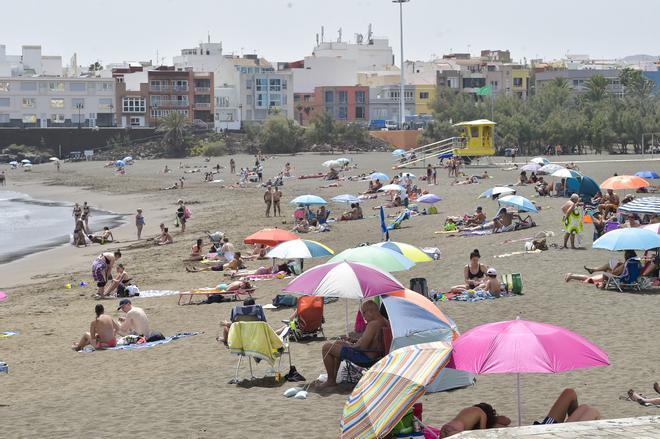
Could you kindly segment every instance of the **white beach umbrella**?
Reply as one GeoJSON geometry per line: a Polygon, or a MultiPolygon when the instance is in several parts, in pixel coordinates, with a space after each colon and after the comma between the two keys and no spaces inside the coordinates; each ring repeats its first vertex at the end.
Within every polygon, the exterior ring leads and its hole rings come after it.
{"type": "Polygon", "coordinates": [[[22,161],[21,159],[21,163],[26,164],[30,164],[31,162],[31,161],[27,159],[23,159],[22,161]]]}
{"type": "Polygon", "coordinates": [[[401,192],[405,190],[402,186],[395,184],[387,184],[389,185],[385,185],[378,191],[387,192],[401,192]]]}

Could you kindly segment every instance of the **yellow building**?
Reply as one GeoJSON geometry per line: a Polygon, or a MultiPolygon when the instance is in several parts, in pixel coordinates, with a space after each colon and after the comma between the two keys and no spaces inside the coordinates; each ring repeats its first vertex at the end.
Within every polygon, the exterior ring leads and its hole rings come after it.
{"type": "Polygon", "coordinates": [[[420,116],[423,115],[432,115],[432,104],[435,99],[436,95],[436,85],[425,84],[427,85],[415,85],[415,113],[420,116]]]}
{"type": "Polygon", "coordinates": [[[525,99],[527,98],[530,86],[530,70],[526,68],[520,68],[518,69],[512,69],[512,86],[511,90],[514,95],[519,98],[525,99]]]}

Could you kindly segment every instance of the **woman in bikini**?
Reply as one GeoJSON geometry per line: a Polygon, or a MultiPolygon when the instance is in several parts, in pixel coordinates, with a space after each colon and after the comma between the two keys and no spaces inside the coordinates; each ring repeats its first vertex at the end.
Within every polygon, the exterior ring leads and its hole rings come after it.
{"type": "Polygon", "coordinates": [[[451,288],[451,292],[461,292],[470,289],[472,289],[484,283],[484,281],[488,267],[480,262],[480,254],[477,248],[470,253],[470,261],[464,268],[464,284],[455,286],[451,288]]]}

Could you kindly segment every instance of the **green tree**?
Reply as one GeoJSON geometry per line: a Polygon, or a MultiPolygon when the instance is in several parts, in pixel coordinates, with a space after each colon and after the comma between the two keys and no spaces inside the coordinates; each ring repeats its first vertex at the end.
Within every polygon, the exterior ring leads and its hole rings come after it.
{"type": "Polygon", "coordinates": [[[339,131],[337,123],[331,113],[322,112],[313,119],[310,127],[307,131],[307,139],[310,143],[319,144],[326,144],[333,145],[337,144],[339,137],[339,131]]]}
{"type": "Polygon", "coordinates": [[[368,144],[368,131],[366,128],[355,123],[343,123],[338,125],[338,138],[340,139],[340,143],[350,146],[363,146],[368,144]]]}
{"type": "Polygon", "coordinates": [[[585,85],[587,89],[585,96],[588,100],[593,102],[597,102],[601,101],[607,97],[607,92],[608,80],[601,75],[594,75],[587,81],[585,85]]]}
{"type": "Polygon", "coordinates": [[[163,136],[161,142],[166,148],[166,155],[172,157],[182,157],[186,155],[187,144],[185,136],[189,123],[186,116],[178,112],[172,112],[159,120],[157,131],[163,133],[163,136]]]}
{"type": "Polygon", "coordinates": [[[270,153],[295,153],[301,150],[303,143],[303,129],[293,121],[285,118],[280,115],[272,115],[267,118],[259,134],[259,140],[264,151],[270,153]]]}

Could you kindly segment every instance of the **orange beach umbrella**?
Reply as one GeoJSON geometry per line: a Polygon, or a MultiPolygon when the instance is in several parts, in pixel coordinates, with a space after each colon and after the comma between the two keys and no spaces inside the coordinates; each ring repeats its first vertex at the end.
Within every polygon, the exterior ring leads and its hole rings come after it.
{"type": "Polygon", "coordinates": [[[300,237],[290,231],[274,228],[272,229],[263,229],[250,235],[244,239],[244,244],[262,244],[271,247],[273,247],[283,242],[298,239],[300,237]]]}
{"type": "Polygon", "coordinates": [[[604,181],[600,186],[601,189],[626,190],[637,189],[650,186],[650,184],[644,179],[640,177],[632,175],[621,175],[611,177],[604,181]]]}

